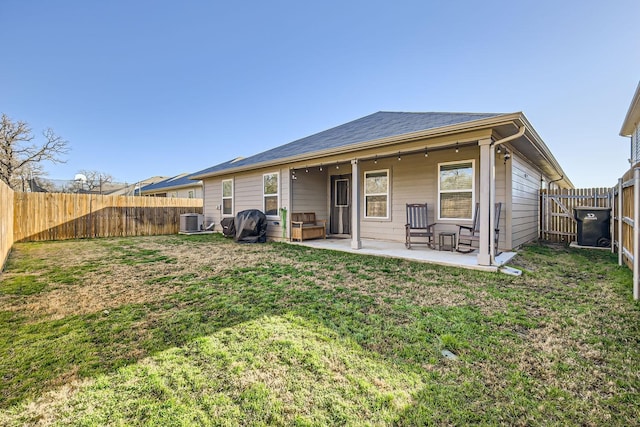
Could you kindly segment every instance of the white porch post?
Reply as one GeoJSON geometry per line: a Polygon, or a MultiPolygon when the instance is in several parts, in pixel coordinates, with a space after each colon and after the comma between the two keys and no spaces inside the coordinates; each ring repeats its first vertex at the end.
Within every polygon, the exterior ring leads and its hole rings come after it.
{"type": "Polygon", "coordinates": [[[360,192],[360,177],[358,159],[351,160],[352,168],[352,199],[351,206],[352,210],[351,231],[352,238],[351,243],[351,249],[361,249],[362,245],[360,233],[360,219],[361,215],[360,192]]]}
{"type": "Polygon", "coordinates": [[[478,141],[480,149],[479,197],[480,209],[479,208],[480,232],[479,246],[477,260],[479,265],[487,266],[491,265],[495,249],[493,243],[493,236],[496,232],[492,230],[491,225],[495,220],[492,205],[492,201],[495,196],[494,164],[495,160],[494,149],[491,138],[478,141]]]}

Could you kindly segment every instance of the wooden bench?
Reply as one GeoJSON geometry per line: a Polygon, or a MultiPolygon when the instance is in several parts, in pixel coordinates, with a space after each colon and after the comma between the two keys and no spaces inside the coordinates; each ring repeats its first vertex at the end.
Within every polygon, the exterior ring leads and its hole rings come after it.
{"type": "Polygon", "coordinates": [[[317,220],[314,212],[309,213],[291,213],[291,241],[301,241],[309,239],[322,238],[326,238],[326,220],[317,220]]]}

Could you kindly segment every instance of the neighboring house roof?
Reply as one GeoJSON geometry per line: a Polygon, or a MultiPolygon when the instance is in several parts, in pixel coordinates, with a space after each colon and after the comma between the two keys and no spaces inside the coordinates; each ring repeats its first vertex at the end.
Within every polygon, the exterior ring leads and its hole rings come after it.
{"type": "Polygon", "coordinates": [[[275,160],[288,158],[300,155],[312,153],[329,149],[344,148],[366,142],[432,129],[489,118],[501,115],[497,113],[454,113],[432,112],[421,113],[403,112],[383,112],[372,114],[350,122],[243,159],[228,161],[192,174],[196,177],[203,177],[207,175],[238,167],[244,167],[275,160]]]}
{"type": "Polygon", "coordinates": [[[189,187],[200,186],[202,182],[191,180],[191,174],[184,173],[179,175],[154,183],[145,186],[140,189],[141,193],[157,192],[174,190],[182,188],[189,187]]]}
{"type": "Polygon", "coordinates": [[[154,183],[169,178],[165,176],[154,176],[146,179],[131,183],[126,185],[121,188],[115,190],[108,193],[110,195],[127,195],[134,194],[134,195],[138,193],[140,187],[154,183]]]}
{"type": "Polygon", "coordinates": [[[631,136],[633,133],[636,127],[640,122],[640,83],[639,83],[629,108],[621,129],[620,134],[622,136],[631,136]]]}

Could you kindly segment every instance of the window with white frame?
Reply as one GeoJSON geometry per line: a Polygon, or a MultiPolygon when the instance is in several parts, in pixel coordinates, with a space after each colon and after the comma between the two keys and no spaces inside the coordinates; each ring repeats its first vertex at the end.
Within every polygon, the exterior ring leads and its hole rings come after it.
{"type": "Polygon", "coordinates": [[[389,170],[378,170],[374,171],[365,172],[364,182],[365,218],[389,218],[389,170]]]}
{"type": "Polygon", "coordinates": [[[263,174],[263,199],[264,211],[265,215],[270,216],[278,216],[279,198],[279,187],[278,180],[280,174],[276,173],[263,174]]]}
{"type": "Polygon", "coordinates": [[[233,215],[233,179],[228,179],[226,180],[222,180],[222,215],[233,215]]]}
{"type": "Polygon", "coordinates": [[[188,193],[188,198],[194,198],[194,192],[193,190],[189,190],[188,193]]]}
{"type": "Polygon", "coordinates": [[[438,166],[438,173],[439,177],[438,186],[438,215],[439,219],[472,219],[473,212],[475,188],[475,181],[474,160],[461,162],[441,163],[438,166]]]}

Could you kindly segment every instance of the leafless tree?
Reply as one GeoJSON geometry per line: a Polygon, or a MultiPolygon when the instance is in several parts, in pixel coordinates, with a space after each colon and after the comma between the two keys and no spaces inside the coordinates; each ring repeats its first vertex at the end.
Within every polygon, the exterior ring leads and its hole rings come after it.
{"type": "Polygon", "coordinates": [[[87,178],[84,184],[89,192],[98,192],[102,194],[104,184],[111,183],[113,180],[113,176],[107,173],[93,170],[82,170],[77,173],[83,175],[87,178]]]}
{"type": "Polygon", "coordinates": [[[47,173],[43,168],[42,164],[33,162],[24,164],[23,166],[15,170],[11,179],[11,186],[14,190],[18,190],[23,192],[32,191],[45,191],[50,192],[54,190],[54,186],[53,183],[46,179],[47,173]]]}
{"type": "Polygon", "coordinates": [[[43,133],[45,140],[41,145],[33,142],[35,138],[29,125],[22,121],[14,121],[3,113],[0,122],[0,180],[16,190],[20,190],[21,181],[20,176],[27,172],[42,171],[39,163],[43,161],[50,161],[54,163],[64,163],[60,156],[67,154],[69,150],[68,142],[54,133],[52,129],[46,129],[43,133]]]}

